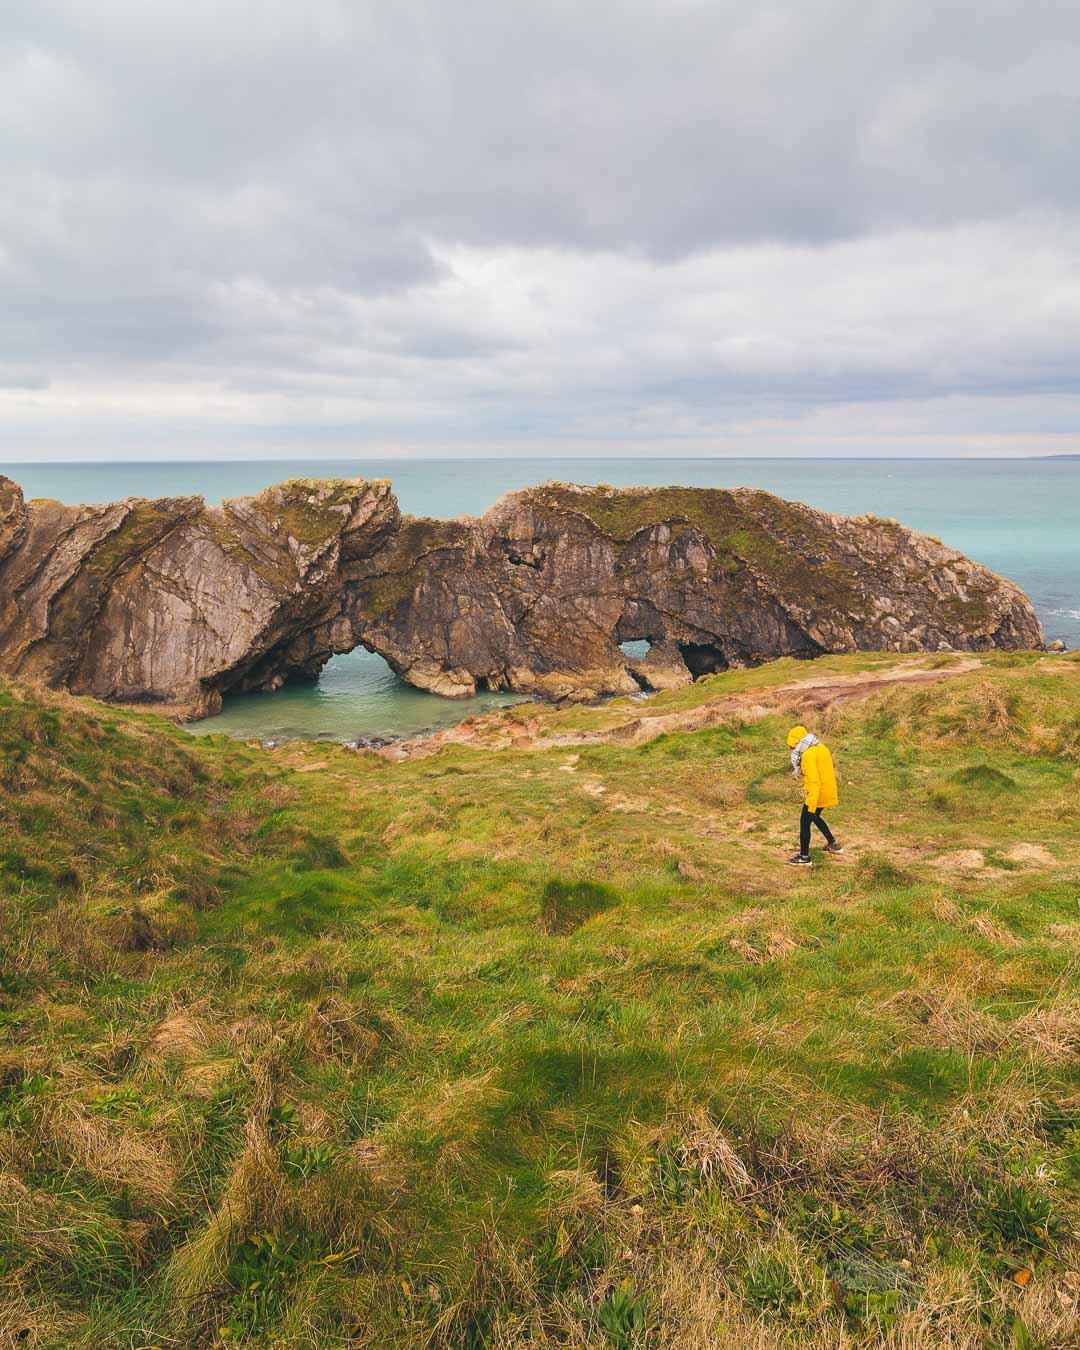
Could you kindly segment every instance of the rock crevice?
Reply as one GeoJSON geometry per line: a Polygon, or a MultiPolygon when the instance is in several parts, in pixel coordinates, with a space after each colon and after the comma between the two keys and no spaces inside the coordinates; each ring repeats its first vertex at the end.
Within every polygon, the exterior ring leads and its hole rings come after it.
{"type": "Polygon", "coordinates": [[[291,680],[313,679],[331,655],[365,645],[413,685],[452,697],[487,687],[580,698],[675,686],[709,671],[778,657],[864,650],[904,651],[1039,646],[1043,637],[1030,603],[1017,587],[931,538],[875,517],[842,518],[750,489],[615,489],[552,483],[504,496],[480,517],[439,520],[402,516],[388,481],[298,479],[210,508],[198,496],[71,507],[45,500],[25,502],[17,484],[0,477],[0,671],[104,699],[154,702],[196,718],[215,710],[229,690],[272,690],[291,680]],[[618,644],[639,639],[652,644],[646,658],[629,661],[618,644]]]}

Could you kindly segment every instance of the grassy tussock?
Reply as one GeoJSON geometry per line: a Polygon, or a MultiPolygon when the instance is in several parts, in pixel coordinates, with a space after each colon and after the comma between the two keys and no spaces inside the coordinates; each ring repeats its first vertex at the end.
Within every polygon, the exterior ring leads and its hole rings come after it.
{"type": "Polygon", "coordinates": [[[224,1285],[228,1266],[240,1241],[252,1231],[261,1217],[279,1212],[282,1181],[266,1132],[249,1120],[245,1130],[243,1150],[227,1178],[219,1201],[206,1224],[174,1252],[163,1272],[163,1287],[180,1315],[207,1314],[199,1305],[224,1285]]]}
{"type": "Polygon", "coordinates": [[[177,1172],[167,1148],[145,1132],[129,1129],[117,1122],[99,1117],[71,1098],[60,1097],[43,1105],[37,1126],[35,1142],[57,1169],[67,1165],[79,1168],[107,1189],[122,1188],[153,1205],[167,1206],[172,1198],[177,1172]]]}
{"type": "Polygon", "coordinates": [[[1050,1064],[1075,1064],[1080,1056],[1080,1000],[1062,1001],[1049,1008],[1035,1008],[1014,1019],[1008,1020],[974,1007],[961,996],[946,992],[911,991],[909,995],[899,996],[895,1002],[923,1031],[929,1043],[970,1055],[992,1056],[1008,1050],[1050,1064]]]}

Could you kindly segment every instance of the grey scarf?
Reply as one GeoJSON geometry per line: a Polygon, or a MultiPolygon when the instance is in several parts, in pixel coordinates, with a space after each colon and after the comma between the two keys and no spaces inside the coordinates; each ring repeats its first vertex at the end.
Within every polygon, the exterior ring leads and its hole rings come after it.
{"type": "Polygon", "coordinates": [[[791,753],[791,761],[792,769],[795,774],[801,773],[801,760],[804,752],[812,746],[820,743],[818,738],[812,733],[807,733],[797,744],[791,753]]]}

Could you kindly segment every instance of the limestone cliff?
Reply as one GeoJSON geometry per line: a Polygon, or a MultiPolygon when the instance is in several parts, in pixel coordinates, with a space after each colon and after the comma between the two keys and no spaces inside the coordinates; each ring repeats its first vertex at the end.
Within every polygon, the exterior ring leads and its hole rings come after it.
{"type": "Polygon", "coordinates": [[[272,690],[288,680],[313,678],[332,654],[363,645],[382,654],[407,681],[443,695],[467,694],[482,686],[582,697],[684,683],[699,673],[784,655],[811,656],[825,652],[1037,646],[1043,638],[1029,601],[1018,588],[928,537],[875,517],[841,518],[749,489],[610,489],[551,484],[505,496],[480,517],[441,521],[402,517],[388,482],[293,480],[215,508],[194,497],[70,507],[51,501],[25,502],[17,485],[0,477],[0,671],[107,699],[165,703],[196,717],[216,709],[225,690],[272,690]],[[629,663],[617,644],[638,638],[653,643],[647,660],[629,663]]]}

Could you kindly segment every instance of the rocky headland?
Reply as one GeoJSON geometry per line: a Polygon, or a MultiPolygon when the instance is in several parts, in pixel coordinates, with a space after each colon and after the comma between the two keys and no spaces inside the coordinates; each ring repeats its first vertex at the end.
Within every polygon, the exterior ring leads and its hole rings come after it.
{"type": "Polygon", "coordinates": [[[18,484],[0,477],[0,673],[102,699],[163,705],[179,716],[200,717],[217,709],[225,691],[275,690],[287,681],[313,679],[331,656],[362,645],[380,654],[410,684],[450,697],[489,687],[580,699],[684,684],[699,674],[779,657],[862,651],[979,650],[1039,647],[1043,636],[1030,602],[1016,586],[928,536],[875,516],[839,517],[751,489],[617,489],[553,483],[507,495],[478,518],[422,519],[402,515],[388,481],[295,479],[213,508],[197,496],[77,506],[24,498],[18,484]],[[644,638],[652,644],[645,660],[628,660],[618,644],[644,638]]]}

